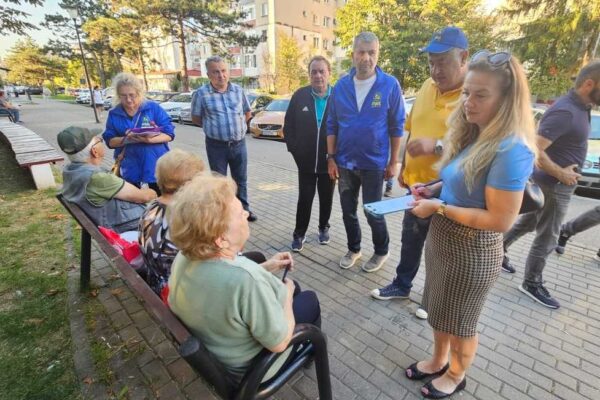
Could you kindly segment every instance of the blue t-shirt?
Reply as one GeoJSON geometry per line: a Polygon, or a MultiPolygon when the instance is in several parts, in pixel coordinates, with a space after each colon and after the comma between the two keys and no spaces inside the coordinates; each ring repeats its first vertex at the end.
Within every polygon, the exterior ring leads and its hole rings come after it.
{"type": "Polygon", "coordinates": [[[496,154],[488,170],[476,179],[471,194],[467,189],[461,163],[471,146],[465,149],[447,165],[441,170],[440,174],[443,184],[440,198],[448,204],[468,208],[486,209],[485,194],[485,187],[489,186],[496,189],[508,191],[519,191],[524,190],[525,185],[533,170],[534,155],[521,139],[510,137],[503,140],[500,144],[496,154]]]}

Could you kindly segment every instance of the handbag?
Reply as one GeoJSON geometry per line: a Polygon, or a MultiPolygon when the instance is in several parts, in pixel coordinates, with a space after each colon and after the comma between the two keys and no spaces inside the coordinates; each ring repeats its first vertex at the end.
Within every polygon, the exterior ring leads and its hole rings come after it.
{"type": "Polygon", "coordinates": [[[529,179],[525,186],[523,197],[519,214],[529,213],[543,208],[545,200],[544,195],[540,187],[533,180],[529,179]]]}

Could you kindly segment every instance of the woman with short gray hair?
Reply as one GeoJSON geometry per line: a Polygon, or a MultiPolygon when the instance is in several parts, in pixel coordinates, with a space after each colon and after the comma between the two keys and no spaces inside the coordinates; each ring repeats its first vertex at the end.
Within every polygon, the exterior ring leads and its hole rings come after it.
{"type": "Polygon", "coordinates": [[[158,104],[144,97],[145,93],[141,80],[131,73],[119,73],[113,80],[116,96],[115,107],[110,110],[106,123],[106,127],[103,137],[108,147],[114,149],[114,157],[118,164],[117,172],[127,181],[139,187],[146,185],[152,188],[160,194],[155,175],[156,161],[164,154],[169,151],[168,143],[174,139],[174,127],[168,115],[158,104]]]}

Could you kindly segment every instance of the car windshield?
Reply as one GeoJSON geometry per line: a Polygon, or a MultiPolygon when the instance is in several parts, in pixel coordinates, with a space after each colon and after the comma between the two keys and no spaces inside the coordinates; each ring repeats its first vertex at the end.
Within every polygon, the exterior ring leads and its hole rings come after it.
{"type": "Polygon", "coordinates": [[[182,95],[178,95],[173,97],[168,101],[173,102],[180,102],[184,103],[187,102],[191,102],[191,97],[193,96],[186,94],[182,95]]]}
{"type": "Polygon", "coordinates": [[[153,100],[165,100],[168,96],[168,94],[162,93],[149,93],[148,92],[147,97],[153,100]]]}
{"type": "Polygon", "coordinates": [[[267,111],[286,112],[289,105],[290,100],[288,99],[284,99],[282,100],[275,100],[270,103],[265,109],[267,111]]]}
{"type": "Polygon", "coordinates": [[[249,103],[252,104],[254,101],[258,96],[259,95],[253,94],[247,94],[246,96],[249,103]]]}
{"type": "Polygon", "coordinates": [[[591,130],[589,138],[592,139],[596,140],[600,140],[600,114],[592,114],[591,119],[591,130]]]}

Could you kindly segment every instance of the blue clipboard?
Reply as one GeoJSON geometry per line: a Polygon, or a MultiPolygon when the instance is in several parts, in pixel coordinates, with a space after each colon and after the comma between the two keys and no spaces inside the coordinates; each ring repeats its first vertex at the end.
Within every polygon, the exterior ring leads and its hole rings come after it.
{"type": "Polygon", "coordinates": [[[388,214],[412,209],[414,207],[411,204],[414,200],[413,194],[400,197],[389,200],[385,200],[366,204],[363,206],[366,212],[372,215],[377,216],[382,216],[388,214]]]}

